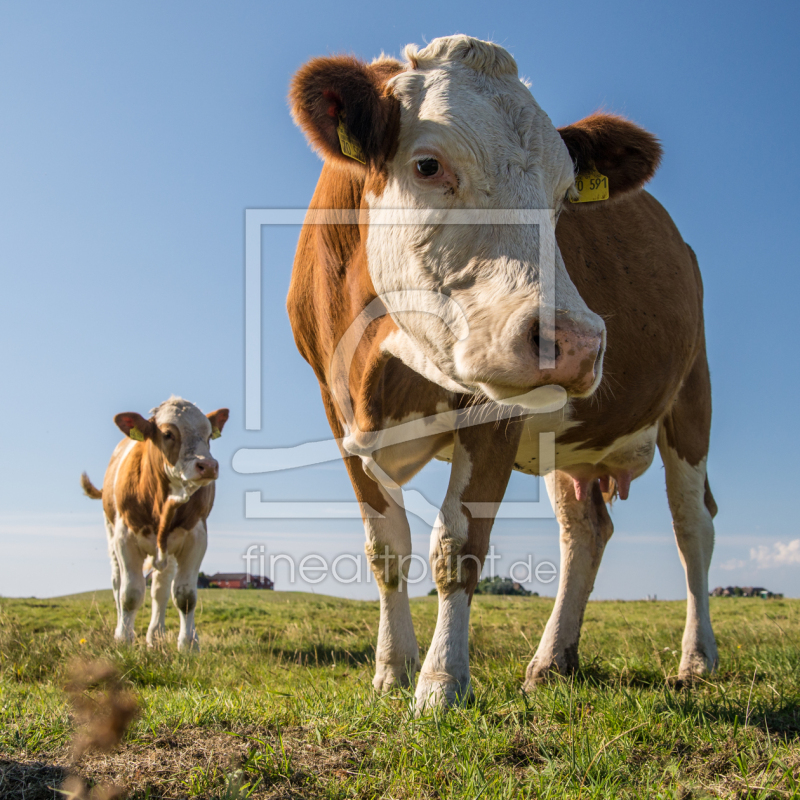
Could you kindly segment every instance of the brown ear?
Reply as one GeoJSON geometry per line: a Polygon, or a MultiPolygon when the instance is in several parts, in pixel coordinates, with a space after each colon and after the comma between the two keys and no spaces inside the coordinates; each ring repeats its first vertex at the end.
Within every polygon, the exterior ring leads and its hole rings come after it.
{"type": "Polygon", "coordinates": [[[576,166],[576,173],[588,171],[594,168],[608,177],[610,198],[614,198],[642,187],[655,173],[661,161],[662,149],[656,137],[633,123],[619,116],[608,114],[596,113],[570,125],[558,129],[576,166]]]}
{"type": "Polygon", "coordinates": [[[332,56],[312,59],[295,74],[290,87],[289,100],[294,121],[302,128],[311,144],[324,159],[332,159],[352,165],[359,165],[358,161],[343,154],[337,129],[341,118],[350,137],[356,141],[363,152],[367,166],[380,165],[389,155],[393,149],[399,127],[399,102],[385,91],[385,82],[404,68],[400,63],[389,59],[381,59],[370,66],[352,56],[332,56]]]}
{"type": "Polygon", "coordinates": [[[125,435],[133,439],[140,440],[151,439],[155,434],[156,426],[152,421],[144,418],[139,414],[135,412],[124,412],[114,416],[114,422],[125,435]],[[141,439],[135,432],[131,435],[132,431],[136,431],[141,435],[141,439]]]}
{"type": "Polygon", "coordinates": [[[222,430],[229,417],[229,409],[225,408],[221,408],[206,415],[212,426],[212,431],[215,429],[221,433],[222,430]]]}

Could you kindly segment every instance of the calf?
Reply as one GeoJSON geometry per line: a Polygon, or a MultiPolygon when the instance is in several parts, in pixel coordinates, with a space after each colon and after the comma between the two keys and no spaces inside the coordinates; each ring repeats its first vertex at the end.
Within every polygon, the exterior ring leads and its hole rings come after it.
{"type": "Polygon", "coordinates": [[[142,603],[145,591],[144,562],[152,558],[152,615],[147,634],[148,646],[163,634],[168,592],[171,584],[173,601],[180,615],[179,649],[198,647],[194,623],[198,573],[207,545],[207,518],[213,506],[219,463],[210,455],[209,440],[219,436],[229,416],[229,409],[223,408],[206,415],[190,402],[174,396],[152,410],[149,420],[132,411],[115,415],[114,421],[127,438],[116,446],[107,469],[102,491],[97,489],[84,472],[81,481],[84,492],[93,499],[102,499],[112,570],[112,583],[118,618],[115,636],[118,640],[133,641],[136,614],[142,603]]]}

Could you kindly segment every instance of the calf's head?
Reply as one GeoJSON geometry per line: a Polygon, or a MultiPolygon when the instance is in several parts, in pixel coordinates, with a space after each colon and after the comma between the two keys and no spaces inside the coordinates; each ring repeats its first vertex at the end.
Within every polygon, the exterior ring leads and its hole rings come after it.
{"type": "Polygon", "coordinates": [[[172,397],[151,411],[149,420],[135,412],[124,412],[115,416],[114,421],[125,435],[145,443],[151,462],[155,462],[163,471],[172,486],[172,493],[179,499],[186,499],[198,489],[217,479],[219,471],[219,464],[211,455],[209,444],[211,439],[219,436],[229,416],[229,409],[223,408],[205,415],[192,403],[177,397],[172,397]]]}
{"type": "Polygon", "coordinates": [[[363,183],[361,207],[368,212],[362,267],[398,326],[394,346],[416,365],[431,364],[428,374],[448,389],[483,394],[500,401],[545,385],[560,385],[575,397],[589,396],[601,381],[605,339],[605,322],[588,308],[570,278],[553,236],[557,217],[574,188],[576,168],[603,167],[611,178],[611,198],[641,186],[658,164],[658,145],[649,134],[619,118],[598,114],[559,133],[518,76],[516,62],[503,48],[464,35],[434,40],[421,51],[411,45],[405,49],[406,64],[384,58],[368,65],[351,57],[316,58],[304,66],[294,77],[290,95],[293,116],[326,161],[356,175],[363,183]],[[440,297],[430,308],[455,307],[464,325],[460,333],[409,296],[440,297]],[[470,209],[469,224],[442,224],[447,212],[470,209]],[[519,216],[518,210],[536,210],[535,218],[519,216]]]}

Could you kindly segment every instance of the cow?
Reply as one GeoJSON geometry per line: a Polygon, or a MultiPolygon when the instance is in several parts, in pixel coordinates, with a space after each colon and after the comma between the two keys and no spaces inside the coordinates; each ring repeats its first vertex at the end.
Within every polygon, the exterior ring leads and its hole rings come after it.
{"type": "Polygon", "coordinates": [[[316,373],[326,413],[363,513],[368,558],[381,594],[374,687],[380,691],[415,681],[417,711],[470,700],[468,626],[472,596],[487,552],[493,517],[513,470],[543,476],[560,528],[561,573],[554,608],[527,669],[523,690],[576,670],[583,615],[612,526],[608,506],[615,498],[627,499],[631,482],[648,469],[658,446],[664,465],[675,536],[686,576],[688,603],[678,680],[689,681],[716,668],[717,650],[709,614],[707,576],[713,548],[716,507],[706,475],[711,413],[710,382],[705,349],[702,285],[697,260],[663,207],[643,187],[661,163],[661,145],[652,134],[616,114],[597,113],[557,130],[520,79],[513,56],[494,44],[461,35],[435,39],[423,49],[408,45],[402,62],[383,56],[369,64],[349,55],[313,58],[294,75],[288,97],[293,117],[324,162],[297,248],[287,305],[297,347],[316,373]],[[430,561],[440,601],[435,632],[421,668],[406,586],[411,540],[401,487],[434,457],[452,462],[449,485],[431,536],[430,561]],[[537,224],[502,224],[505,216],[539,209],[537,224]],[[602,184],[586,203],[579,187],[589,178],[602,184]],[[470,224],[446,224],[461,214],[470,224]]]}
{"type": "Polygon", "coordinates": [[[81,478],[82,489],[89,498],[102,500],[111,566],[113,591],[117,614],[115,639],[131,643],[135,638],[134,623],[145,594],[145,569],[152,563],[152,614],[146,637],[147,644],[152,647],[164,635],[166,607],[171,586],[173,601],[180,615],[178,649],[199,649],[199,642],[194,623],[198,572],[207,547],[207,518],[213,506],[219,466],[209,449],[210,439],[219,437],[230,413],[226,407],[205,415],[193,404],[179,397],[174,396],[150,411],[148,420],[136,412],[124,412],[114,416],[114,422],[126,437],[116,446],[106,471],[102,490],[96,489],[85,472],[81,478]]]}

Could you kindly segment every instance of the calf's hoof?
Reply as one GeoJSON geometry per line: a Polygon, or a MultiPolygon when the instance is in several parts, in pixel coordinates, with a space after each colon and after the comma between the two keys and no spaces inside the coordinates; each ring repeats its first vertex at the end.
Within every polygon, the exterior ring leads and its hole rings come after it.
{"type": "Polygon", "coordinates": [[[199,652],[200,650],[199,638],[196,636],[190,638],[186,637],[178,639],[178,650],[182,652],[199,652]]]}
{"type": "Polygon", "coordinates": [[[471,704],[474,700],[474,696],[469,675],[461,679],[442,673],[427,673],[423,671],[420,675],[415,693],[416,707],[416,712],[418,716],[435,708],[444,709],[455,706],[471,704]]]}
{"type": "Polygon", "coordinates": [[[385,693],[396,687],[407,688],[413,685],[416,674],[421,668],[418,660],[407,660],[401,664],[377,661],[375,675],[372,682],[374,689],[380,693],[385,693]]]}

